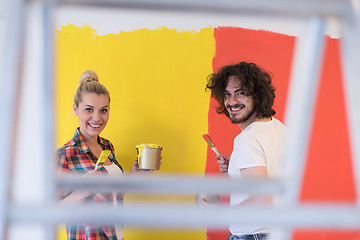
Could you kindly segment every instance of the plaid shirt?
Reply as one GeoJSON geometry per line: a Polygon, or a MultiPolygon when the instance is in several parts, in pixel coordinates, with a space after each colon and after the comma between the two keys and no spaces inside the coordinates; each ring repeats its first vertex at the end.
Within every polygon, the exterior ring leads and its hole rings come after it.
{"type": "MultiPolygon", "coordinates": [[[[78,128],[73,138],[68,141],[65,145],[58,149],[58,172],[68,174],[84,174],[91,170],[95,170],[95,165],[97,161],[97,157],[93,154],[87,145],[84,138],[79,131],[78,128]]],[[[114,226],[101,227],[94,225],[73,225],[71,226],[67,226],[67,234],[68,240],[83,240],[87,239],[92,240],[117,240],[114,226]]],[[[104,138],[98,137],[98,142],[104,150],[109,150],[112,152],[109,156],[110,160],[118,166],[122,170],[123,170],[115,158],[114,148],[110,141],[104,138]]],[[[113,199],[113,194],[111,193],[107,194],[93,193],[84,200],[87,201],[93,201],[106,203],[107,202],[112,203],[113,199]]],[[[71,193],[58,192],[58,198],[63,199],[71,193]]],[[[104,174],[108,174],[107,170],[102,166],[99,170],[104,174]]]]}

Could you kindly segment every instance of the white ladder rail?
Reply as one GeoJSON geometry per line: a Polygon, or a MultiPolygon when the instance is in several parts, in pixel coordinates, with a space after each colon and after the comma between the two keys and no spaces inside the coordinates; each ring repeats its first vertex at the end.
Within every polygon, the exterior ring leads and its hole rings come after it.
{"type": "Polygon", "coordinates": [[[13,154],[15,149],[14,144],[16,118],[18,97],[17,97],[20,80],[21,71],[17,67],[22,64],[20,56],[23,49],[22,46],[24,26],[24,0],[14,0],[9,2],[9,6],[8,8],[11,14],[5,14],[5,29],[4,34],[7,37],[3,39],[2,54],[2,59],[0,69],[1,75],[0,84],[0,103],[3,113],[0,119],[0,125],[4,127],[1,135],[0,133],[0,151],[2,155],[0,159],[1,163],[0,174],[0,239],[3,239],[5,234],[5,227],[7,223],[7,209],[9,197],[10,175],[10,164],[14,159],[13,154]]]}
{"type": "Polygon", "coordinates": [[[360,62],[360,3],[358,0],[354,0],[354,11],[345,18],[343,20],[343,27],[344,35],[341,41],[341,55],[343,60],[341,61],[342,65],[344,80],[344,85],[346,109],[349,128],[350,145],[353,168],[354,180],[355,178],[356,202],[357,206],[360,207],[360,109],[359,105],[360,99],[360,80],[359,76],[360,62]]]}
{"type": "MultiPolygon", "coordinates": [[[[304,168],[305,159],[311,124],[318,83],[318,76],[321,64],[321,57],[323,49],[323,38],[325,21],[321,16],[310,19],[308,26],[308,31],[298,40],[294,62],[292,80],[293,84],[290,89],[285,122],[291,135],[299,137],[297,139],[286,141],[287,145],[284,155],[284,160],[293,163],[286,171],[293,174],[288,186],[288,203],[290,207],[297,207],[304,168]],[[302,122],[297,117],[298,111],[304,118],[302,122]],[[302,98],[298,98],[292,93],[300,93],[302,98]],[[300,126],[306,126],[299,131],[300,126]],[[290,187],[296,185],[296,190],[290,187]],[[307,50],[309,46],[311,50],[307,50]]],[[[353,19],[346,23],[346,34],[343,41],[346,80],[350,128],[353,132],[351,134],[351,142],[353,142],[353,154],[356,161],[354,169],[356,177],[357,190],[359,194],[360,170],[359,162],[360,156],[360,133],[360,128],[355,124],[360,122],[359,110],[355,106],[358,95],[359,84],[356,78],[356,67],[355,63],[359,62],[359,37],[358,24],[353,25],[353,19]],[[354,28],[358,31],[353,32],[354,28]]],[[[38,7],[44,11],[38,20],[43,28],[42,34],[44,55],[41,64],[44,68],[41,72],[41,80],[44,85],[42,92],[47,100],[44,105],[45,130],[43,135],[49,145],[45,148],[44,157],[53,158],[54,143],[50,142],[54,139],[53,98],[53,66],[52,23],[51,13],[53,6],[51,1],[39,1],[38,7]]],[[[5,49],[17,60],[19,48],[21,50],[21,29],[23,25],[24,7],[25,3],[20,0],[12,0],[12,4],[20,4],[11,12],[18,17],[16,21],[12,18],[13,37],[10,45],[15,48],[5,49]]],[[[4,83],[5,88],[1,87],[0,91],[4,92],[8,98],[1,94],[1,104],[9,103],[9,99],[13,99],[16,95],[16,85],[19,80],[16,76],[16,66],[14,59],[6,63],[4,83]]],[[[0,175],[3,181],[0,190],[1,197],[0,202],[0,237],[2,237],[7,219],[7,208],[8,203],[6,198],[8,190],[8,181],[7,162],[0,175]]],[[[50,179],[44,187],[46,201],[51,207],[55,190],[53,176],[48,175],[52,171],[47,171],[46,176],[50,179]]],[[[1,138],[0,147],[4,148],[5,157],[9,158],[11,154],[11,147],[7,137],[13,137],[9,127],[6,133],[1,138]]],[[[10,126],[13,121],[15,114],[11,114],[1,121],[2,126],[10,126]]],[[[53,161],[43,161],[44,169],[51,170],[53,161]]],[[[291,233],[291,226],[281,239],[288,239],[291,233]]],[[[13,113],[14,109],[9,109],[12,103],[8,107],[9,113],[13,113]]],[[[264,13],[268,11],[264,7],[260,12],[264,13]]],[[[49,230],[47,237],[53,234],[52,230],[49,230]]],[[[340,12],[347,8],[342,5],[340,12]]],[[[255,4],[251,11],[256,11],[255,4]]],[[[204,10],[207,4],[203,1],[204,10]]],[[[57,1],[62,2],[67,5],[67,1],[57,1]]],[[[266,2],[258,1],[260,5],[266,2]]],[[[128,2],[119,0],[114,2],[128,2]]],[[[235,4],[234,1],[226,1],[235,4]]],[[[287,15],[285,10],[282,14],[287,15]]],[[[185,2],[191,5],[192,2],[185,2]]],[[[358,196],[358,205],[360,200],[358,196]]]]}

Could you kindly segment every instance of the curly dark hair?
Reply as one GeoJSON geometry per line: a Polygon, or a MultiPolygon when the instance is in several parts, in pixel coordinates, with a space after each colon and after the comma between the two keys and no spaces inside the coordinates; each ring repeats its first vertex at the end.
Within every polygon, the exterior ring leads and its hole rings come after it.
{"type": "Polygon", "coordinates": [[[270,73],[259,67],[253,63],[241,62],[237,64],[224,66],[216,73],[210,74],[207,78],[208,84],[207,82],[206,89],[211,89],[211,96],[218,101],[217,113],[224,114],[229,117],[226,107],[224,103],[225,99],[225,90],[228,84],[229,77],[236,76],[239,80],[241,84],[241,88],[245,91],[247,96],[251,96],[254,100],[255,110],[257,117],[264,118],[273,116],[276,112],[272,107],[274,103],[275,93],[275,89],[272,85],[272,78],[270,73]]]}

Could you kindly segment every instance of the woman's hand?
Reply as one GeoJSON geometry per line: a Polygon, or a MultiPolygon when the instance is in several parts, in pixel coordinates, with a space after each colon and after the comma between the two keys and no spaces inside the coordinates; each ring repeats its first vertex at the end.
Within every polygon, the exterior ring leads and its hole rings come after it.
{"type": "MultiPolygon", "coordinates": [[[[93,193],[91,191],[83,190],[75,190],[77,191],[73,191],[72,193],[62,200],[60,201],[63,203],[70,203],[79,202],[83,201],[93,193]]],[[[98,169],[93,169],[95,170],[90,170],[85,174],[82,176],[93,176],[101,174],[100,170],[98,169]]]]}
{"type": "Polygon", "coordinates": [[[127,174],[130,175],[145,176],[150,174],[153,170],[145,169],[139,169],[138,160],[135,160],[133,163],[132,167],[129,173],[127,174]]]}
{"type": "Polygon", "coordinates": [[[218,155],[216,156],[217,160],[217,164],[218,162],[220,172],[225,175],[228,175],[228,169],[229,161],[230,157],[222,154],[220,154],[221,156],[218,155]]]}

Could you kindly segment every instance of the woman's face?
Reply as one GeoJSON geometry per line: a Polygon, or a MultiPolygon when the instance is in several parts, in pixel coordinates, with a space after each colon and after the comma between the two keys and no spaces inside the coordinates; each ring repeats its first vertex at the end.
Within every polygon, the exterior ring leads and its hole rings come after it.
{"type": "Polygon", "coordinates": [[[73,107],[76,115],[78,116],[80,125],[80,131],[82,135],[83,135],[85,139],[96,137],[102,132],[106,125],[108,121],[109,117],[109,101],[108,96],[102,94],[98,95],[94,93],[86,93],[82,95],[82,100],[77,108],[75,103],[73,107]]]}

